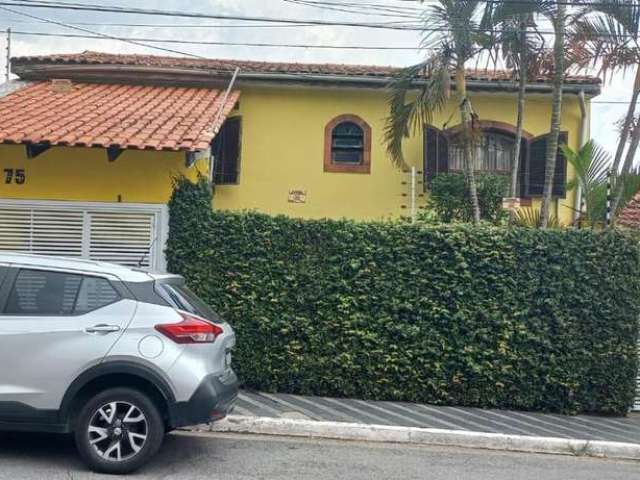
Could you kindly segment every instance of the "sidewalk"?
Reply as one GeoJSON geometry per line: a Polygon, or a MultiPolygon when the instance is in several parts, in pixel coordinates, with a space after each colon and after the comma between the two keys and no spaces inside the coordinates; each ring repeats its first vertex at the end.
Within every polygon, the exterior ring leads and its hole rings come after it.
{"type": "Polygon", "coordinates": [[[448,445],[493,449],[640,459],[640,413],[633,413],[624,418],[579,415],[575,416],[455,407],[447,407],[397,402],[370,401],[262,393],[242,391],[233,414],[227,420],[212,425],[211,429],[217,431],[286,435],[359,440],[448,445]]]}

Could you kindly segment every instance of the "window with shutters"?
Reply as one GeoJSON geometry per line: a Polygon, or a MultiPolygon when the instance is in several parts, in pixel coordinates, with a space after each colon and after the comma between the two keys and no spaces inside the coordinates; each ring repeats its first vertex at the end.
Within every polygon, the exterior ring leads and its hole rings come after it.
{"type": "MultiPolygon", "coordinates": [[[[459,127],[444,131],[428,125],[424,132],[424,166],[425,186],[437,174],[451,172],[462,172],[464,168],[464,153],[459,140],[459,127]]],[[[484,122],[493,126],[484,131],[473,147],[474,159],[475,171],[506,175],[510,174],[515,147],[515,127],[507,129],[496,128],[496,122],[484,122]]],[[[523,136],[520,152],[518,181],[519,196],[524,198],[541,196],[545,180],[547,135],[535,137],[528,134],[523,136]]],[[[559,148],[557,153],[553,184],[553,196],[562,198],[566,196],[567,164],[566,159],[559,148]]],[[[566,132],[561,132],[558,145],[566,144],[568,140],[566,132]]]]}
{"type": "Polygon", "coordinates": [[[365,121],[354,115],[342,115],[332,120],[325,128],[325,145],[324,172],[351,173],[370,173],[371,155],[371,129],[365,121]]]}
{"type": "Polygon", "coordinates": [[[214,183],[219,185],[239,183],[241,140],[241,117],[233,117],[227,119],[214,139],[212,145],[212,151],[214,168],[213,175],[214,183]]]}

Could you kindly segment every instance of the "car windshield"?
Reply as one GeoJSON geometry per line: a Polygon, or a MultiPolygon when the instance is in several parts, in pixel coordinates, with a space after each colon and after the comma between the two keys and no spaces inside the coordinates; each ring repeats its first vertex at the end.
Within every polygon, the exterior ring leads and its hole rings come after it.
{"type": "Polygon", "coordinates": [[[159,283],[160,294],[175,308],[197,315],[213,322],[222,322],[218,314],[214,311],[202,300],[185,285],[176,283],[159,283]]]}

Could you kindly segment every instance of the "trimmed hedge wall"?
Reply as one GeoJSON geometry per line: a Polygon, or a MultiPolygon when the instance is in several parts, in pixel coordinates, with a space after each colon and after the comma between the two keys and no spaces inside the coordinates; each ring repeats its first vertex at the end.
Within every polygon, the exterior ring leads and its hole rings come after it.
{"type": "Polygon", "coordinates": [[[390,223],[356,223],[348,221],[302,220],[251,213],[211,212],[211,194],[204,183],[195,185],[180,180],[170,204],[170,235],[167,252],[170,270],[185,275],[190,285],[232,324],[238,335],[234,366],[247,386],[268,391],[544,411],[625,413],[634,396],[637,362],[636,345],[640,307],[640,255],[636,242],[618,233],[595,234],[589,231],[478,227],[469,225],[424,227],[390,223]]]}

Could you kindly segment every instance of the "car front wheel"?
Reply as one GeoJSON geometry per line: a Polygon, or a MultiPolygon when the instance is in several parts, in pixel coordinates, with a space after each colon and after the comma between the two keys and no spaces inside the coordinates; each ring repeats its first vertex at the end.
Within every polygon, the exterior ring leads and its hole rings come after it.
{"type": "Polygon", "coordinates": [[[81,457],[90,468],[97,472],[113,474],[124,474],[132,472],[146,464],[158,451],[162,443],[165,431],[165,426],[157,407],[144,393],[128,388],[115,388],[99,393],[88,401],[79,414],[75,426],[75,442],[81,457]]]}

